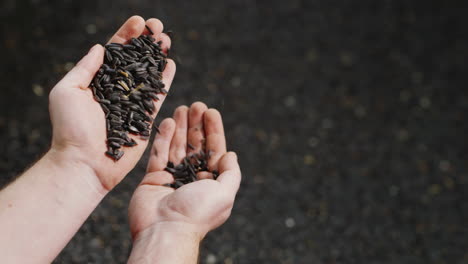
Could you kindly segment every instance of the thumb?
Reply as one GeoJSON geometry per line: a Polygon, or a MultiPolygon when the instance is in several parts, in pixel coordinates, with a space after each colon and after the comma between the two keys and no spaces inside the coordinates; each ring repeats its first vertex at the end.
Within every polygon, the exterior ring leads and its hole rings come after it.
{"type": "Polygon", "coordinates": [[[87,55],[82,58],[71,71],[66,74],[64,78],[60,81],[58,85],[63,86],[76,88],[87,89],[95,74],[99,69],[102,63],[103,63],[104,49],[101,45],[97,44],[91,48],[87,55]]]}
{"type": "Polygon", "coordinates": [[[233,152],[225,153],[219,162],[219,169],[221,173],[217,179],[217,181],[221,182],[232,194],[236,194],[239,188],[241,180],[241,173],[238,161],[237,155],[233,152]]]}

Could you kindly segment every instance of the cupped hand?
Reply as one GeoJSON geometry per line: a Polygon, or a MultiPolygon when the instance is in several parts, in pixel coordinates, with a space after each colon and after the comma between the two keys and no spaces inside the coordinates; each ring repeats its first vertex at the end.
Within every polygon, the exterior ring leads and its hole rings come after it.
{"type": "MultiPolygon", "coordinates": [[[[136,164],[145,150],[148,142],[133,136],[138,145],[133,147],[123,147],[125,154],[120,160],[116,162],[105,155],[107,149],[106,142],[106,133],[104,112],[99,104],[93,97],[92,91],[88,87],[95,74],[103,62],[104,48],[100,45],[95,45],[89,52],[52,90],[49,96],[49,107],[53,129],[52,145],[50,152],[59,159],[76,164],[87,166],[94,172],[102,186],[100,186],[104,191],[108,191],[121,181],[125,176],[136,164]]],[[[169,37],[163,33],[163,24],[158,20],[153,18],[146,21],[138,16],[133,16],[127,20],[108,42],[124,43],[134,37],[149,33],[145,26],[150,28],[156,41],[162,41],[162,47],[166,52],[172,42],[169,37]]],[[[163,75],[163,81],[167,90],[169,90],[176,70],[174,62],[169,59],[163,75]]],[[[154,102],[157,110],[162,106],[165,96],[159,94],[160,100],[154,102]]],[[[158,111],[154,111],[153,118],[155,117],[158,111]]]]}
{"type": "Polygon", "coordinates": [[[154,140],[149,161],[146,175],[135,191],[130,203],[129,212],[130,229],[134,238],[146,230],[157,229],[157,225],[165,226],[174,224],[178,229],[196,233],[201,240],[206,233],[224,223],[230,214],[241,179],[241,174],[236,154],[232,152],[226,153],[226,145],[222,120],[220,113],[214,109],[207,109],[205,104],[197,102],[190,107],[182,106],[176,109],[173,118],[165,119],[160,126],[160,132],[154,140]],[[162,184],[174,182],[173,176],[164,170],[169,160],[177,165],[188,154],[198,152],[202,149],[205,141],[206,151],[212,151],[208,164],[210,170],[218,170],[220,175],[215,181],[209,173],[199,174],[200,180],[185,185],[175,190],[162,184]]]}

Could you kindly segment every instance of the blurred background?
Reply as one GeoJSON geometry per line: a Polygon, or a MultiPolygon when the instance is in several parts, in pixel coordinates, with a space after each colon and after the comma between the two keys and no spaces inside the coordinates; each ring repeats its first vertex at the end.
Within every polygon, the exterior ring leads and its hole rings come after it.
{"type": "MultiPolygon", "coordinates": [[[[468,1],[346,0],[297,0],[283,1],[271,0],[193,1],[171,0],[87,1],[1,0],[0,5],[0,187],[5,184],[39,158],[49,147],[51,130],[48,114],[48,93],[54,85],[87,51],[94,43],[104,43],[127,18],[134,14],[162,19],[166,28],[175,31],[172,55],[177,62],[177,74],[170,94],[157,120],[171,115],[175,107],[199,100],[223,112],[229,148],[239,154],[244,178],[232,215],[226,224],[208,235],[201,247],[201,263],[446,263],[455,264],[468,263],[468,126],[467,122],[468,94],[466,87],[468,52],[468,1]]],[[[132,246],[127,223],[127,206],[133,190],[143,176],[147,158],[146,154],[141,162],[92,214],[55,263],[125,263],[132,246]]]]}

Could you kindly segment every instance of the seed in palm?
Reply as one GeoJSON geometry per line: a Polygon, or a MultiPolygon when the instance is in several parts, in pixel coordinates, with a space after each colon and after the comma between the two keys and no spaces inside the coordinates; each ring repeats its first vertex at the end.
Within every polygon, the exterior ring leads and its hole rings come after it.
{"type": "Polygon", "coordinates": [[[198,153],[190,154],[183,159],[181,163],[176,166],[172,162],[168,162],[165,170],[173,175],[174,179],[174,183],[168,183],[163,185],[176,189],[186,184],[199,180],[197,173],[207,171],[205,172],[210,172],[213,174],[213,178],[216,179],[220,175],[216,170],[210,171],[208,167],[208,161],[211,155],[211,151],[206,152],[202,150],[198,153]]]}
{"type": "Polygon", "coordinates": [[[155,42],[154,38],[149,35],[141,35],[140,37],[131,39],[128,44],[112,43],[105,45],[105,51],[104,62],[94,77],[90,85],[96,100],[101,106],[105,114],[107,134],[107,150],[105,154],[116,161],[120,159],[124,154],[120,147],[125,146],[129,147],[137,145],[136,141],[129,137],[128,133],[140,136],[144,140],[148,139],[150,134],[153,120],[151,116],[156,110],[153,102],[159,100],[158,95],[167,93],[161,77],[167,63],[167,56],[161,48],[161,42],[155,42]]]}

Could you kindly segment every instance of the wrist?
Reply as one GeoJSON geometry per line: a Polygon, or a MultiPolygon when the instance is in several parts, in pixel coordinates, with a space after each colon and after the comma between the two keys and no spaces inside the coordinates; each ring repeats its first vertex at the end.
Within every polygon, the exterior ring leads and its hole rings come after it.
{"type": "Polygon", "coordinates": [[[164,222],[160,222],[140,231],[139,233],[135,234],[133,239],[135,244],[141,241],[150,240],[155,237],[166,238],[181,238],[188,239],[199,244],[206,234],[200,231],[199,228],[192,224],[180,222],[172,222],[166,221],[164,222]]]}
{"type": "Polygon", "coordinates": [[[68,172],[66,176],[70,177],[74,177],[81,181],[91,190],[100,196],[105,196],[109,191],[104,187],[95,171],[91,166],[84,162],[80,156],[78,151],[72,148],[62,149],[57,149],[52,147],[44,156],[44,157],[40,160],[49,164],[47,165],[59,171],[68,172]]]}
{"type": "Polygon", "coordinates": [[[0,213],[0,254],[2,258],[2,263],[51,263],[80,227],[103,198],[105,194],[100,187],[92,169],[72,158],[68,152],[63,153],[52,148],[39,161],[26,171],[11,184],[0,193],[0,205],[9,204],[1,208],[0,213]],[[3,254],[7,248],[8,254],[3,254]]]}
{"type": "Polygon", "coordinates": [[[198,228],[194,225],[180,222],[161,222],[143,230],[137,234],[135,236],[131,255],[128,263],[152,263],[156,260],[160,263],[192,263],[192,261],[197,259],[199,245],[206,234],[200,232],[198,228]]]}

